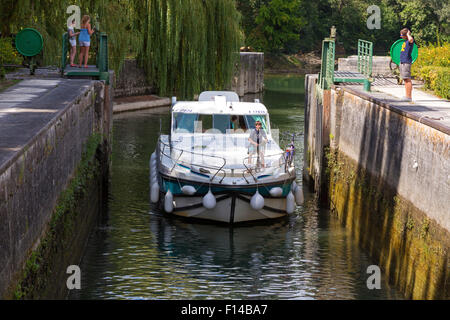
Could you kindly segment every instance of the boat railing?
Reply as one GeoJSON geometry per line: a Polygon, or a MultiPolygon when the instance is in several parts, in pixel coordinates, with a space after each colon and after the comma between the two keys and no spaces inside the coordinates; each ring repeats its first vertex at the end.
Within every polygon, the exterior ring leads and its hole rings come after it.
{"type": "Polygon", "coordinates": [[[167,143],[166,143],[159,139],[159,144],[163,146],[160,149],[160,153],[170,159],[174,164],[170,170],[170,174],[177,165],[187,165],[182,161],[180,161],[182,155],[186,153],[196,157],[207,158],[212,159],[220,159],[223,163],[222,165],[214,166],[216,165],[206,164],[203,160],[201,164],[197,164],[192,162],[188,164],[192,171],[192,167],[198,167],[201,169],[206,169],[215,170],[215,172],[210,179],[211,182],[216,177],[219,172],[223,172],[223,176],[219,183],[221,183],[226,176],[226,172],[224,168],[226,164],[226,159],[222,157],[214,155],[210,155],[186,150],[187,149],[182,149],[171,146],[167,143]],[[172,155],[173,150],[181,152],[176,159],[175,161],[172,155]],[[170,149],[169,154],[166,153],[166,149],[170,149]]]}
{"type": "Polygon", "coordinates": [[[253,172],[257,173],[261,171],[261,169],[268,170],[266,169],[274,168],[275,170],[278,168],[282,168],[284,173],[288,172],[286,164],[285,152],[281,152],[273,154],[268,155],[263,153],[264,162],[264,166],[262,166],[260,159],[256,154],[249,156],[245,157],[242,162],[246,170],[243,174],[245,180],[246,180],[244,175],[246,171],[251,175],[256,183],[258,179],[253,173],[253,172]],[[250,164],[250,158],[255,163],[254,168],[251,162],[250,164]],[[275,158],[275,161],[270,159],[275,158]]]}

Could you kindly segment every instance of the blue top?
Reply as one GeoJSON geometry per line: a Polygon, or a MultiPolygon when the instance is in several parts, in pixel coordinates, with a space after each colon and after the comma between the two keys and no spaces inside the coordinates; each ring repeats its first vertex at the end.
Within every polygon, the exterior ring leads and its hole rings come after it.
{"type": "Polygon", "coordinates": [[[411,43],[407,40],[406,39],[402,46],[400,54],[400,62],[403,63],[412,63],[412,56],[411,56],[414,45],[414,40],[413,43],[411,43]]]}
{"type": "Polygon", "coordinates": [[[88,29],[80,29],[80,32],[78,40],[81,41],[86,42],[90,42],[90,36],[88,32],[88,29]]]}

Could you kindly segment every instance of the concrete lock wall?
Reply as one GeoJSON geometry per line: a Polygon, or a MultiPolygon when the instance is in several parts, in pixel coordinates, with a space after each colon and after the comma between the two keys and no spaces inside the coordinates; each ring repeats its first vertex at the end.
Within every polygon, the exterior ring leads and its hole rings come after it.
{"type": "Polygon", "coordinates": [[[126,59],[123,63],[117,78],[116,79],[114,89],[114,93],[115,97],[123,97],[141,95],[146,95],[154,93],[154,88],[149,84],[147,79],[143,68],[139,66],[137,60],[133,59],[126,59]]]}
{"type": "Polygon", "coordinates": [[[232,86],[231,90],[236,92],[239,96],[243,96],[248,93],[257,93],[263,91],[264,81],[264,53],[258,52],[240,52],[240,60],[239,67],[237,67],[232,82],[232,86]]]}
{"type": "Polygon", "coordinates": [[[75,186],[65,201],[71,203],[60,203],[62,196],[78,173],[76,171],[89,142],[93,148],[90,158],[86,160],[86,175],[91,178],[95,176],[102,180],[105,168],[97,168],[100,172],[92,172],[98,152],[94,150],[101,147],[106,162],[110,151],[109,141],[112,129],[112,89],[100,81],[91,81],[90,85],[75,99],[67,104],[28,144],[0,169],[0,298],[14,298],[15,291],[20,292],[18,298],[62,298],[65,291],[65,273],[67,265],[79,263],[84,242],[87,238],[89,227],[95,216],[84,204],[91,202],[91,206],[98,211],[98,203],[94,203],[99,186],[75,186]],[[68,210],[61,213],[70,217],[71,221],[64,217],[58,217],[64,220],[60,235],[53,224],[61,224],[55,217],[56,211],[63,206],[73,208],[84,206],[73,219],[68,210]],[[56,289],[43,295],[36,295],[36,291],[47,287],[46,280],[59,281],[56,289]],[[76,188],[85,188],[93,193],[83,200],[75,197],[82,192],[76,188]],[[53,248],[52,256],[40,257],[38,251],[43,245],[44,251],[53,248]],[[34,269],[37,275],[31,275],[34,269]],[[18,283],[22,288],[17,290],[18,283]]]}
{"type": "MultiPolygon", "coordinates": [[[[390,68],[390,64],[391,60],[390,56],[373,56],[372,65],[372,76],[393,76],[393,73],[390,68]]],[[[338,58],[338,71],[357,71],[358,55],[352,55],[354,56],[349,56],[345,58],[338,58]]]]}
{"type": "Polygon", "coordinates": [[[446,200],[450,200],[450,181],[448,175],[450,171],[450,135],[418,121],[399,114],[395,110],[368,100],[354,93],[339,88],[331,91],[331,118],[333,122],[330,127],[330,135],[334,137],[331,148],[337,148],[366,169],[371,174],[377,176],[393,188],[402,196],[448,231],[450,231],[450,205],[446,200]]]}
{"type": "Polygon", "coordinates": [[[321,197],[353,236],[383,270],[390,281],[409,298],[425,299],[450,298],[449,250],[450,246],[450,216],[449,212],[450,184],[449,176],[450,170],[450,136],[446,129],[404,113],[392,106],[377,100],[364,93],[345,87],[334,87],[330,90],[324,90],[322,98],[318,99],[315,84],[317,80],[317,75],[308,75],[305,80],[307,88],[305,122],[305,180],[319,190],[321,197]]]}

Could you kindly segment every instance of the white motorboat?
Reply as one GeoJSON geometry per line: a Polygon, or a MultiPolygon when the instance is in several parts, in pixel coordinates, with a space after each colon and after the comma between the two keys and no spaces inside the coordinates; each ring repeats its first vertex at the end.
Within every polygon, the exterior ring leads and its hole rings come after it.
{"type": "Polygon", "coordinates": [[[279,218],[293,212],[296,205],[303,203],[303,194],[300,186],[295,183],[294,152],[293,141],[285,151],[281,149],[276,141],[276,136],[270,127],[270,119],[266,107],[257,100],[253,102],[240,102],[237,93],[226,91],[207,91],[200,94],[198,101],[177,101],[174,97],[171,109],[171,129],[168,135],[160,135],[155,152],[150,157],[150,194],[151,202],[155,203],[165,212],[185,217],[211,220],[229,223],[279,218]],[[261,132],[261,141],[249,154],[250,134],[255,127],[255,122],[260,122],[266,137],[261,132]]]}

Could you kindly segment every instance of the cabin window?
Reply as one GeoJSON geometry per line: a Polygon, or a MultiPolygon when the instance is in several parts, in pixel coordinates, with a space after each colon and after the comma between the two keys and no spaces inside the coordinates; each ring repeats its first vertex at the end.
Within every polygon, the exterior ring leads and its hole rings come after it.
{"type": "Polygon", "coordinates": [[[230,118],[230,125],[231,129],[233,129],[233,133],[245,133],[248,128],[246,124],[246,123],[245,119],[243,115],[231,115],[230,118]]]}
{"type": "Polygon", "coordinates": [[[238,115],[216,114],[214,115],[206,114],[186,113],[178,112],[173,115],[174,124],[173,129],[175,133],[205,133],[207,130],[216,129],[214,133],[246,133],[249,128],[255,128],[255,122],[259,120],[262,124],[262,128],[267,132],[268,128],[267,123],[267,119],[265,115],[238,115]]]}
{"type": "Polygon", "coordinates": [[[194,131],[194,125],[198,118],[198,114],[186,113],[174,113],[173,120],[174,118],[174,132],[179,133],[185,132],[186,133],[193,133],[194,131]]]}
{"type": "Polygon", "coordinates": [[[246,123],[248,128],[255,128],[255,123],[256,121],[260,121],[262,125],[262,130],[263,128],[266,132],[266,134],[268,129],[267,125],[266,116],[264,115],[246,115],[245,117],[246,123]]]}
{"type": "Polygon", "coordinates": [[[213,123],[212,119],[213,119],[212,115],[206,114],[200,114],[195,124],[195,132],[198,133],[203,133],[213,128],[213,123]]]}
{"type": "Polygon", "coordinates": [[[213,127],[221,132],[221,133],[225,134],[230,128],[230,117],[229,115],[225,115],[217,114],[213,116],[213,127]]]}

